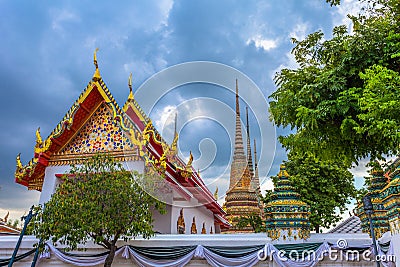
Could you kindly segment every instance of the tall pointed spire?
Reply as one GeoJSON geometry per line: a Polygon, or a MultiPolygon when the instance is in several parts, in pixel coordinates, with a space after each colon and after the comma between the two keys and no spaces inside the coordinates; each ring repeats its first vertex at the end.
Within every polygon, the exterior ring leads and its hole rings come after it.
{"type": "Polygon", "coordinates": [[[252,184],[251,188],[257,192],[257,194],[260,194],[260,185],[258,169],[257,149],[256,146],[256,139],[254,139],[254,175],[252,179],[252,184]]]}
{"type": "MultiPolygon", "coordinates": [[[[239,96],[238,91],[238,82],[236,79],[236,118],[235,141],[233,159],[231,164],[230,181],[229,189],[226,194],[225,204],[227,215],[226,217],[232,225],[228,232],[253,232],[252,227],[246,227],[240,230],[237,226],[237,218],[254,214],[261,214],[259,203],[256,191],[251,189],[251,185],[253,181],[253,178],[250,173],[250,168],[244,150],[242,131],[240,116],[239,96]]],[[[249,153],[251,156],[251,149],[249,153]]]]}
{"type": "Polygon", "coordinates": [[[238,91],[238,81],[236,78],[236,115],[235,138],[235,143],[234,148],[233,161],[231,166],[230,183],[230,189],[236,185],[241,178],[244,172],[247,165],[247,161],[244,152],[241,123],[240,116],[239,94],[238,91]]]}
{"type": "Polygon", "coordinates": [[[251,148],[250,141],[250,134],[249,125],[248,112],[248,108],[246,105],[246,122],[247,140],[247,152],[248,162],[248,166],[250,173],[251,177],[255,176],[254,175],[254,172],[252,158],[251,148]]]}

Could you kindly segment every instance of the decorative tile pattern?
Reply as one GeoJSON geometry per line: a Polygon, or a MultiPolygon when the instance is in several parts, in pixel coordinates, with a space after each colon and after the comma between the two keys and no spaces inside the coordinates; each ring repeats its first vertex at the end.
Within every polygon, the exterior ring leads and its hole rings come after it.
{"type": "Polygon", "coordinates": [[[93,115],[74,138],[72,142],[70,143],[63,149],[63,153],[73,154],[91,153],[109,151],[121,151],[125,149],[132,149],[133,147],[130,141],[121,130],[117,123],[113,119],[111,112],[104,103],[93,115]]]}
{"type": "Polygon", "coordinates": [[[274,240],[289,240],[308,239],[310,232],[310,221],[309,223],[310,208],[306,203],[300,200],[300,195],[296,192],[289,179],[289,176],[284,165],[281,165],[277,183],[274,183],[275,188],[271,197],[271,201],[266,204],[265,209],[266,221],[267,235],[274,240]]]}

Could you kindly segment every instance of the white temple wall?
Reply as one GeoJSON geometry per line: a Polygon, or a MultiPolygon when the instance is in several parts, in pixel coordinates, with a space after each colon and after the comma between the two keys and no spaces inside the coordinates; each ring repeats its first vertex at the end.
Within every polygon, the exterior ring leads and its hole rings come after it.
{"type": "Polygon", "coordinates": [[[63,166],[50,166],[46,167],[45,172],[44,182],[43,183],[42,190],[39,201],[39,204],[43,204],[49,201],[56,188],[59,184],[62,181],[54,175],[59,174],[63,174],[67,172],[70,168],[69,164],[63,166]]]}
{"type": "Polygon", "coordinates": [[[166,214],[160,214],[157,210],[153,210],[153,220],[154,218],[153,225],[153,230],[156,232],[163,234],[170,233],[171,226],[172,220],[171,216],[172,212],[172,206],[170,205],[166,205],[166,214]]]}
{"type": "Polygon", "coordinates": [[[178,201],[174,201],[171,214],[172,221],[171,226],[171,234],[177,234],[177,221],[180,214],[180,211],[183,207],[183,214],[185,222],[185,234],[191,234],[191,228],[193,217],[195,217],[197,232],[198,234],[202,234],[201,233],[203,222],[205,222],[205,227],[207,235],[210,233],[211,225],[213,229],[213,233],[215,233],[214,218],[213,213],[202,205],[198,203],[198,202],[195,198],[191,198],[190,201],[184,201],[180,200],[178,201]]]}

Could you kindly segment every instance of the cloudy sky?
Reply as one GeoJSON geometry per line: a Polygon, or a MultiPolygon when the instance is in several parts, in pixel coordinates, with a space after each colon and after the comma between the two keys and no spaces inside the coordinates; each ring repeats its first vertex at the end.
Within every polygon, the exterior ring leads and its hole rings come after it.
{"type": "MultiPolygon", "coordinates": [[[[178,128],[180,132],[180,155],[185,158],[192,150],[197,167],[212,192],[218,185],[220,194],[224,192],[228,183],[229,165],[232,152],[232,136],[234,124],[234,79],[239,78],[242,113],[246,104],[250,108],[250,135],[258,141],[260,160],[260,173],[263,188],[269,188],[272,182],[266,177],[277,174],[281,162],[285,157],[285,153],[276,142],[275,130],[277,135],[288,132],[282,129],[274,129],[268,119],[266,99],[275,89],[273,78],[275,73],[284,67],[295,68],[296,64],[290,52],[293,47],[290,38],[302,39],[308,34],[321,29],[329,39],[333,25],[345,24],[350,25],[346,15],[357,11],[356,0],[347,0],[339,7],[331,7],[322,0],[214,1],[175,1],[171,0],[137,1],[95,1],[36,1],[12,1],[0,0],[1,15],[0,20],[0,89],[2,94],[0,144],[0,218],[10,211],[10,218],[18,218],[33,204],[37,203],[40,192],[30,191],[14,182],[15,158],[19,152],[24,165],[33,155],[36,128],[40,126],[43,138],[47,136],[61,119],[91,79],[94,69],[92,61],[94,48],[99,47],[98,59],[103,79],[121,107],[128,95],[127,81],[130,71],[134,76],[133,82],[139,104],[143,105],[168,142],[172,137],[172,119],[178,111],[178,128]],[[207,77],[215,76],[215,72],[207,73],[206,78],[193,77],[188,83],[164,85],[165,91],[159,92],[145,84],[157,74],[176,65],[194,61],[222,63],[225,69],[232,68],[233,72],[224,72],[224,82],[208,81],[207,77]]],[[[364,176],[364,169],[357,169],[356,176],[364,176]]]]}

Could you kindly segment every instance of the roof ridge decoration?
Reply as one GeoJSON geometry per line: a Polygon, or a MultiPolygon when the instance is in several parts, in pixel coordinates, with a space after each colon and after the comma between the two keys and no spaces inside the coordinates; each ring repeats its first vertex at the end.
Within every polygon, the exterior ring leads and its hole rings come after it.
{"type": "Polygon", "coordinates": [[[142,109],[135,99],[134,96],[132,86],[132,73],[130,73],[130,75],[128,79],[128,86],[130,91],[127,99],[122,109],[123,109],[124,112],[126,112],[130,106],[132,109],[136,114],[142,122],[145,125],[150,122],[150,119],[142,109]]]}
{"type": "Polygon", "coordinates": [[[34,150],[35,153],[40,153],[44,152],[48,150],[52,143],[52,137],[54,136],[50,135],[43,143],[42,138],[40,132],[40,128],[39,126],[36,132],[36,144],[34,150]]]}
{"type": "MultiPolygon", "coordinates": [[[[152,165],[159,174],[163,175],[166,169],[167,161],[173,165],[178,172],[187,180],[192,175],[193,171],[190,159],[188,163],[182,164],[177,158],[177,144],[179,137],[179,135],[176,130],[177,118],[177,114],[175,117],[175,132],[173,141],[170,145],[163,139],[153,125],[151,120],[143,111],[137,102],[134,97],[132,86],[132,72],[128,79],[128,86],[130,91],[128,97],[128,98],[123,107],[123,111],[126,113],[130,106],[134,112],[145,126],[140,135],[131,134],[131,141],[139,146],[139,155],[145,158],[147,166],[152,165]],[[146,147],[149,143],[151,139],[162,148],[162,154],[158,159],[152,155],[148,153],[146,147]],[[149,136],[152,135],[152,138],[149,136]]],[[[192,153],[190,158],[193,158],[192,153]]],[[[127,117],[132,120],[128,115],[127,117]]]]}

